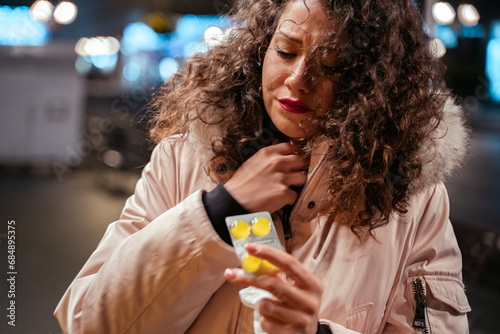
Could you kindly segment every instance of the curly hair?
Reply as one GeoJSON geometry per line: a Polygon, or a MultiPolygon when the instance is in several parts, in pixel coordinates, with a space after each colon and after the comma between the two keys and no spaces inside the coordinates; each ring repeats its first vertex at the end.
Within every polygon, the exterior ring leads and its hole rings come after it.
{"type": "MultiPolygon", "coordinates": [[[[325,162],[331,166],[329,192],[331,203],[328,223],[335,221],[348,225],[356,235],[363,230],[372,235],[373,229],[387,224],[391,212],[403,214],[407,211],[410,184],[417,181],[423,164],[416,152],[442,119],[442,110],[449,93],[443,81],[444,65],[430,53],[430,37],[424,32],[422,16],[412,0],[320,0],[328,16],[338,23],[328,43],[334,45],[340,56],[334,69],[336,102],[323,116],[314,119],[315,130],[301,141],[304,154],[309,155],[315,143],[328,137],[332,144],[325,162]],[[349,218],[351,212],[357,212],[356,218],[349,218]],[[359,210],[359,201],[365,203],[359,210]]],[[[217,126],[221,131],[221,136],[211,139],[214,158],[222,158],[236,163],[236,167],[246,159],[241,150],[244,144],[261,136],[266,113],[259,88],[262,76],[262,58],[267,50],[287,0],[239,0],[230,13],[234,23],[230,33],[223,43],[210,49],[206,55],[197,55],[187,60],[184,66],[162,86],[153,99],[150,135],[154,143],[172,134],[187,134],[191,123],[195,121],[217,126]]]]}

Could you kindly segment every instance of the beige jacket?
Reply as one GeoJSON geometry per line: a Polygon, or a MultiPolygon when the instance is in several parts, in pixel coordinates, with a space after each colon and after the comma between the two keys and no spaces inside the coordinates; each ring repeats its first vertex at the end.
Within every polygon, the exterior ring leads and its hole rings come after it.
{"type": "MultiPolygon", "coordinates": [[[[193,142],[176,137],[164,140],[157,146],[136,187],[135,194],[128,199],[119,220],[110,224],[100,244],[70,286],[54,312],[65,333],[204,333],[253,333],[253,311],[240,304],[238,291],[241,287],[226,282],[222,274],[226,268],[238,266],[239,262],[232,248],[223,242],[212,228],[201,199],[203,192],[215,188],[214,175],[207,175],[205,159],[193,152],[193,142]]],[[[447,123],[435,131],[435,137],[440,139],[433,153],[419,152],[423,156],[433,160],[424,168],[421,182],[412,186],[409,210],[404,216],[393,215],[389,224],[376,230],[376,239],[361,243],[346,226],[335,224],[322,236],[325,217],[318,214],[329,205],[325,199],[327,171],[321,159],[329,147],[321,146],[313,156],[308,183],[298,200],[290,219],[293,238],[282,242],[286,250],[305,264],[325,284],[320,313],[321,322],[330,326],[333,333],[416,333],[422,332],[412,326],[416,309],[415,287],[425,286],[425,305],[426,325],[429,333],[468,333],[466,312],[470,311],[461,278],[461,257],[450,221],[448,199],[442,180],[462,159],[467,135],[462,123],[460,110],[449,104],[447,123]]],[[[281,237],[283,233],[278,215],[273,217],[281,237]]],[[[231,175],[220,175],[221,182],[231,175]]],[[[423,143],[423,150],[431,150],[423,143]]]]}

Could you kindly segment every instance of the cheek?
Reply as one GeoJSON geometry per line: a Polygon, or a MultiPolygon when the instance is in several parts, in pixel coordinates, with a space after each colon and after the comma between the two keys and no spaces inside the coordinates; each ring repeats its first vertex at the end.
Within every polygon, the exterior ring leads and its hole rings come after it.
{"type": "Polygon", "coordinates": [[[268,88],[275,88],[279,85],[280,81],[284,81],[283,76],[283,72],[284,71],[280,70],[280,67],[276,65],[272,67],[270,63],[269,65],[271,66],[264,67],[263,71],[262,80],[263,86],[267,87],[268,88]]]}
{"type": "Polygon", "coordinates": [[[262,72],[262,82],[263,86],[271,89],[275,89],[283,84],[286,76],[286,67],[283,60],[279,58],[274,54],[272,50],[269,50],[264,58],[262,72]]]}
{"type": "Polygon", "coordinates": [[[321,115],[323,115],[332,105],[335,101],[335,96],[334,91],[335,87],[333,82],[329,80],[326,80],[318,84],[317,88],[318,87],[317,91],[320,99],[321,111],[321,115]]]}

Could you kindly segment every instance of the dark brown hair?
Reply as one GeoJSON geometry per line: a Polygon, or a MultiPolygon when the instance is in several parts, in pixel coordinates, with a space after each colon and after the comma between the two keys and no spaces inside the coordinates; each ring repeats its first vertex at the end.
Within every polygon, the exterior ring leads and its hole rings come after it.
{"type": "MultiPolygon", "coordinates": [[[[331,199],[330,223],[335,220],[349,225],[355,233],[364,230],[371,234],[372,230],[387,223],[391,212],[405,213],[408,205],[408,190],[410,183],[418,179],[423,164],[416,153],[428,135],[440,122],[444,103],[449,94],[442,78],[444,67],[430,52],[430,39],[424,31],[422,16],[412,0],[320,0],[329,16],[338,23],[336,31],[324,33],[331,35],[330,42],[340,54],[336,68],[328,70],[338,84],[335,88],[336,101],[323,117],[315,119],[316,130],[303,140],[303,151],[308,155],[316,141],[328,138],[333,143],[325,162],[331,166],[329,194],[331,199]],[[355,219],[348,218],[353,211],[358,213],[355,219]],[[364,204],[360,210],[360,200],[364,204]]],[[[210,49],[207,54],[194,56],[158,91],[152,103],[151,138],[155,143],[172,134],[187,134],[193,121],[216,125],[221,131],[221,136],[212,140],[213,155],[240,164],[245,160],[240,151],[243,143],[256,139],[262,134],[265,112],[260,91],[262,61],[287,0],[243,0],[237,1],[231,13],[235,25],[223,43],[210,49]]]]}

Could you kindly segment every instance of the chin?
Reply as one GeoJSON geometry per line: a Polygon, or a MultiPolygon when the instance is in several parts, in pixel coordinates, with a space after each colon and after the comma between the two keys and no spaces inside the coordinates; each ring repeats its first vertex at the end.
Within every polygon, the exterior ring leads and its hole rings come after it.
{"type": "Polygon", "coordinates": [[[293,139],[304,138],[306,135],[306,133],[304,133],[303,129],[296,125],[293,126],[295,127],[286,126],[288,127],[278,126],[277,125],[278,130],[288,137],[293,139]]]}

